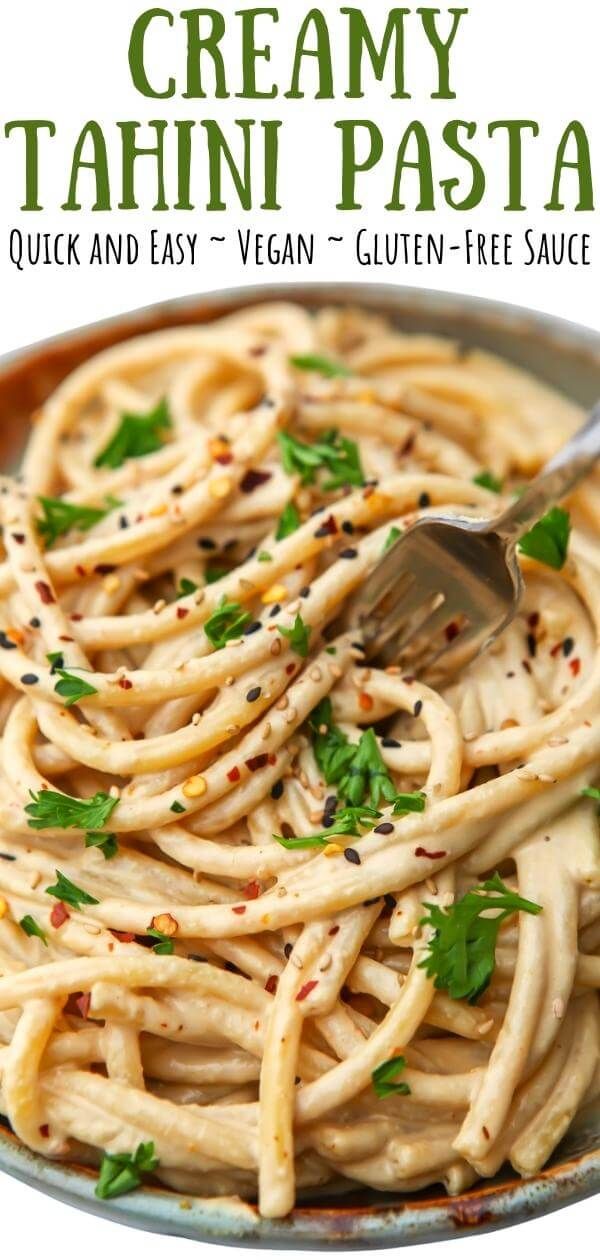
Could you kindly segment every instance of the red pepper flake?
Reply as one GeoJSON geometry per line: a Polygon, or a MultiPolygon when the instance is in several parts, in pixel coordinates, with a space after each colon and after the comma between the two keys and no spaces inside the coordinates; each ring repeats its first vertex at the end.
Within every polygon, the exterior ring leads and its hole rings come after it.
{"type": "Polygon", "coordinates": [[[13,539],[17,544],[21,545],[25,543],[25,535],[22,533],[14,533],[11,535],[13,539]]]}
{"type": "Polygon", "coordinates": [[[267,755],[268,764],[272,766],[277,763],[277,757],[276,753],[271,753],[267,755]]]}
{"type": "Polygon", "coordinates": [[[445,631],[445,635],[447,642],[451,642],[458,636],[459,632],[459,626],[456,621],[452,621],[446,626],[445,631]]]}
{"type": "Polygon", "coordinates": [[[249,469],[245,474],[240,483],[240,488],[242,492],[246,494],[250,493],[260,486],[264,484],[270,480],[273,474],[269,471],[258,470],[254,469],[249,469]]]}
{"type": "Polygon", "coordinates": [[[296,666],[293,664],[295,663],[291,663],[286,666],[286,674],[289,675],[293,674],[295,672],[296,666]]]}
{"type": "Polygon", "coordinates": [[[310,980],[302,986],[296,995],[296,1001],[302,1001],[317,987],[318,981],[316,980],[310,980]]]}
{"type": "Polygon", "coordinates": [[[252,900],[256,899],[260,896],[261,890],[260,884],[255,880],[248,883],[243,890],[243,894],[247,900],[252,900]]]}
{"type": "Polygon", "coordinates": [[[527,674],[531,675],[532,672],[530,664],[528,660],[524,659],[521,663],[524,670],[527,674]]]}
{"type": "Polygon", "coordinates": [[[401,457],[408,455],[412,452],[416,439],[417,433],[413,432],[408,435],[403,444],[398,450],[398,455],[401,457]]]}
{"type": "Polygon", "coordinates": [[[222,465],[227,465],[233,462],[233,454],[230,452],[223,451],[215,456],[215,461],[222,465]]]}
{"type": "Polygon", "coordinates": [[[186,618],[189,614],[189,609],[182,607],[178,607],[176,615],[178,620],[182,620],[186,618]]]}
{"type": "Polygon", "coordinates": [[[79,622],[83,620],[83,615],[79,613],[71,613],[69,619],[74,622],[79,622]]]}
{"type": "Polygon", "coordinates": [[[246,910],[246,905],[239,905],[231,907],[233,912],[239,915],[245,914],[246,910]]]}
{"type": "Polygon", "coordinates": [[[55,597],[48,583],[40,580],[35,583],[35,588],[37,591],[43,604],[48,605],[56,603],[55,597]]]}
{"type": "Polygon", "coordinates": [[[365,692],[360,692],[358,698],[359,707],[363,710],[367,711],[372,709],[373,705],[373,699],[371,695],[365,692]]]}
{"type": "Polygon", "coordinates": [[[318,538],[334,535],[338,532],[338,528],[337,523],[333,515],[329,515],[321,524],[317,529],[314,536],[318,538]]]}
{"type": "Polygon", "coordinates": [[[48,1124],[42,1124],[39,1128],[40,1133],[44,1138],[48,1138],[50,1132],[48,1124]]]}
{"type": "Polygon", "coordinates": [[[74,1004],[84,1020],[88,1018],[91,1002],[91,992],[85,992],[74,998],[74,1004]]]}
{"type": "Polygon", "coordinates": [[[538,626],[540,618],[540,614],[536,611],[531,613],[528,617],[528,623],[529,627],[533,630],[538,626]]]}
{"type": "Polygon", "coordinates": [[[131,943],[135,941],[135,934],[131,932],[117,930],[115,929],[109,929],[111,933],[116,939],[122,943],[131,943]]]}
{"type": "Polygon", "coordinates": [[[482,1132],[487,1142],[490,1138],[490,1134],[489,1131],[485,1125],[483,1126],[482,1127],[482,1132]]]}
{"type": "Polygon", "coordinates": [[[94,568],[94,572],[102,576],[106,576],[115,572],[117,567],[116,565],[107,563],[99,563],[94,568]]]}
{"type": "Polygon", "coordinates": [[[118,680],[118,684],[122,689],[127,690],[132,689],[133,685],[132,681],[126,678],[121,678],[118,680]]]}
{"type": "Polygon", "coordinates": [[[431,859],[440,859],[448,855],[446,851],[429,851],[419,845],[415,850],[415,856],[420,857],[425,857],[431,859]]]}
{"type": "Polygon", "coordinates": [[[336,935],[339,931],[340,930],[339,925],[335,925],[329,930],[328,935],[332,937],[336,935]]]}
{"type": "Polygon", "coordinates": [[[63,902],[59,901],[54,905],[50,914],[50,922],[53,927],[58,929],[71,917],[63,902]]]}
{"type": "Polygon", "coordinates": [[[82,578],[86,577],[86,570],[84,566],[78,563],[75,567],[75,571],[78,576],[82,578]]]}
{"type": "Polygon", "coordinates": [[[237,765],[232,767],[230,771],[227,772],[227,778],[230,782],[234,783],[240,781],[240,771],[237,765]]]}
{"type": "Polygon", "coordinates": [[[264,767],[268,761],[268,756],[265,752],[245,760],[245,764],[250,771],[253,772],[264,767]]]}
{"type": "Polygon", "coordinates": [[[74,640],[72,636],[64,635],[60,635],[58,639],[62,642],[74,642],[74,640]]]}
{"type": "Polygon", "coordinates": [[[561,652],[562,648],[562,641],[554,645],[549,654],[554,658],[561,652]]]}
{"type": "Polygon", "coordinates": [[[277,990],[278,984],[278,976],[274,974],[268,977],[267,981],[264,987],[267,992],[271,994],[275,994],[277,990]]]}
{"type": "Polygon", "coordinates": [[[581,662],[580,658],[575,658],[569,661],[569,668],[573,676],[575,677],[579,675],[581,668],[581,662]]]}

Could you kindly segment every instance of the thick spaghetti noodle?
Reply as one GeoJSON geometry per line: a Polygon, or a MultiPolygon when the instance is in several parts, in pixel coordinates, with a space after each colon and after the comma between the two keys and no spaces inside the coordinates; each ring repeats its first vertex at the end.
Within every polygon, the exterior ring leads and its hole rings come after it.
{"type": "Polygon", "coordinates": [[[5,556],[0,568],[2,769],[0,860],[0,1105],[21,1141],[45,1155],[101,1161],[100,1194],[127,1189],[147,1173],[186,1193],[255,1195],[265,1216],[286,1215],[297,1194],[365,1186],[404,1192],[441,1181],[452,1194],[510,1162],[524,1176],[543,1166],[576,1114],[599,1091],[600,857],[596,803],[581,793],[593,786],[600,762],[598,485],[590,478],[569,504],[574,533],[560,571],[522,555],[527,588],[523,612],[492,650],[438,692],[400,665],[384,670],[366,665],[356,635],[335,632],[336,618],[398,529],[436,506],[487,515],[555,450],[579,420],[577,409],[507,364],[437,339],[402,335],[363,313],[264,305],[206,327],[150,335],[109,350],[74,372],[37,415],[21,475],[0,486],[5,556]]]}

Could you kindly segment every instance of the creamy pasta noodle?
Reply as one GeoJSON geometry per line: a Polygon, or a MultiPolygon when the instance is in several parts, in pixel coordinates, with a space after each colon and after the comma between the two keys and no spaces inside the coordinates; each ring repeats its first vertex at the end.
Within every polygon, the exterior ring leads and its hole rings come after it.
{"type": "Polygon", "coordinates": [[[599,1092],[600,876],[597,782],[600,761],[598,483],[593,478],[521,543],[527,596],[516,620],[492,649],[457,677],[434,687],[410,672],[410,659],[386,668],[365,661],[359,635],[344,628],[342,608],[405,525],[438,507],[487,517],[500,509],[579,423],[579,410],[532,378],[491,356],[433,337],[405,335],[362,312],[264,304],[207,325],[148,335],[111,348],[74,371],[37,414],[20,476],[1,480],[4,556],[0,565],[2,784],[0,796],[0,1109],[21,1141],[42,1155],[99,1166],[97,1193],[106,1198],[156,1179],[179,1192],[254,1198],[267,1218],[286,1215],[299,1195],[342,1194],[360,1186],[405,1193],[439,1182],[453,1195],[506,1163],[526,1177],[545,1165],[576,1114],[599,1092]]]}

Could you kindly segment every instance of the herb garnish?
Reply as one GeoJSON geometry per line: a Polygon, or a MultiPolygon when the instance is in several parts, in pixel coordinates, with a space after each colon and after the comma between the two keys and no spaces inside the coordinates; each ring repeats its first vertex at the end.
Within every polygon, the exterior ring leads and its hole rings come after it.
{"type": "Polygon", "coordinates": [[[344,807],[332,815],[332,824],[322,831],[313,835],[304,837],[285,837],[278,835],[274,835],[274,839],[284,847],[291,850],[323,846],[333,837],[345,835],[360,836],[360,827],[369,829],[373,821],[382,817],[381,813],[375,809],[368,806],[354,807],[344,807]]]}
{"type": "Polygon", "coordinates": [[[216,609],[204,625],[205,634],[214,647],[218,649],[223,648],[229,640],[239,638],[245,625],[250,619],[250,615],[237,601],[228,601],[225,594],[216,609]]]}
{"type": "Polygon", "coordinates": [[[553,507],[520,539],[518,546],[522,553],[556,570],[561,570],[566,559],[571,527],[570,517],[567,511],[559,507],[553,507]]]}
{"type": "Polygon", "coordinates": [[[489,490],[499,495],[502,490],[502,481],[498,478],[489,470],[483,470],[472,478],[473,483],[481,487],[489,490]]]}
{"type": "Polygon", "coordinates": [[[146,413],[123,413],[118,427],[110,440],[97,456],[93,466],[114,469],[120,467],[129,458],[146,456],[160,449],[164,444],[164,436],[173,426],[167,399],[163,399],[153,409],[146,413]]]}
{"type": "Polygon", "coordinates": [[[116,833],[108,833],[93,831],[86,833],[85,842],[85,847],[96,847],[101,850],[106,860],[112,859],[118,853],[118,843],[116,833]]]}
{"type": "Polygon", "coordinates": [[[50,828],[78,828],[88,831],[101,830],[118,803],[118,799],[104,792],[98,792],[90,799],[79,799],[55,791],[43,789],[38,793],[30,793],[33,802],[25,807],[25,812],[29,817],[28,825],[35,830],[50,828]]]}
{"type": "Polygon", "coordinates": [[[45,892],[60,901],[71,906],[77,910],[81,909],[81,905],[95,905],[99,904],[98,900],[85,891],[81,889],[74,884],[61,872],[57,869],[55,872],[56,876],[56,884],[46,888],[45,892]]]}
{"type": "Polygon", "coordinates": [[[331,360],[327,357],[319,354],[303,354],[290,357],[290,363],[300,370],[316,372],[329,379],[337,377],[348,377],[354,375],[349,368],[342,363],[331,360]]]}
{"type": "Polygon", "coordinates": [[[421,920],[421,925],[434,929],[425,959],[419,964],[434,981],[435,988],[446,990],[452,999],[466,999],[473,1004],[489,985],[495,967],[495,951],[499,930],[505,919],[517,912],[539,915],[543,907],[521,897],[507,888],[497,873],[493,877],[472,890],[447,909],[431,903],[423,903],[429,915],[421,920]],[[481,917],[491,910],[500,911],[492,917],[481,917]]]}
{"type": "Polygon", "coordinates": [[[84,697],[98,694],[97,689],[78,676],[71,673],[62,667],[63,656],[61,652],[47,653],[47,658],[52,666],[51,674],[60,676],[54,688],[55,692],[64,699],[66,708],[78,703],[84,697]]]}
{"type": "Polygon", "coordinates": [[[43,510],[43,516],[36,521],[38,531],[44,540],[46,547],[50,547],[58,538],[73,529],[86,531],[99,522],[120,503],[116,500],[111,498],[106,500],[107,506],[103,508],[98,508],[66,502],[60,499],[49,498],[44,496],[38,496],[38,500],[43,510]]]}
{"type": "Polygon", "coordinates": [[[311,627],[305,624],[300,614],[298,612],[292,627],[277,626],[278,631],[289,641],[291,649],[303,658],[307,657],[309,650],[311,627]]]}
{"type": "Polygon", "coordinates": [[[293,502],[289,502],[284,508],[279,520],[275,535],[276,542],[282,540],[296,531],[299,527],[301,523],[300,513],[293,502]]]}
{"type": "Polygon", "coordinates": [[[424,812],[426,805],[426,795],[421,790],[408,793],[401,793],[396,796],[393,809],[393,814],[397,816],[409,812],[424,812]]]}
{"type": "Polygon", "coordinates": [[[406,1060],[403,1055],[399,1055],[388,1060],[379,1065],[371,1074],[373,1088],[378,1098],[383,1099],[393,1094],[406,1096],[411,1093],[409,1085],[405,1082],[397,1082],[395,1078],[406,1068],[406,1060]]]}
{"type": "Polygon", "coordinates": [[[364,476],[360,461],[360,456],[357,444],[351,440],[340,436],[337,430],[330,430],[323,434],[321,440],[310,445],[284,431],[277,434],[284,470],[289,474],[299,474],[303,485],[315,483],[317,470],[326,469],[332,474],[330,479],[324,482],[322,487],[324,491],[333,490],[348,485],[360,486],[364,484],[364,476]]]}
{"type": "Polygon", "coordinates": [[[580,795],[594,800],[600,803],[600,788],[596,787],[587,787],[582,789],[580,795]]]}
{"type": "Polygon", "coordinates": [[[177,599],[181,599],[193,594],[199,589],[197,584],[190,579],[184,576],[180,580],[179,586],[177,590],[176,597],[177,599]]]}
{"type": "Polygon", "coordinates": [[[398,527],[392,526],[385,541],[382,554],[385,554],[401,536],[402,532],[398,527]]]}
{"type": "Polygon", "coordinates": [[[171,955],[174,951],[174,944],[170,937],[155,928],[148,928],[145,935],[156,939],[157,943],[152,946],[153,952],[158,955],[171,955]]]}
{"type": "Polygon", "coordinates": [[[95,1191],[96,1198],[105,1199],[113,1198],[137,1188],[141,1183],[143,1174],[153,1172],[159,1162],[154,1153],[154,1142],[150,1141],[138,1146],[134,1154],[104,1154],[95,1191]]]}
{"type": "Polygon", "coordinates": [[[46,934],[37,923],[35,919],[30,915],[26,915],[20,920],[19,925],[28,937],[38,937],[46,947],[48,943],[46,934]]]}

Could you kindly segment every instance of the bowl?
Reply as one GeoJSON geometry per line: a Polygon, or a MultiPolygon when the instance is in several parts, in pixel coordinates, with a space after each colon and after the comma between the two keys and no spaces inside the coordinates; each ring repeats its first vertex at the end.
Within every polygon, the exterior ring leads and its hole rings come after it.
{"type": "MultiPolygon", "coordinates": [[[[23,1148],[0,1117],[0,1169],[37,1189],[75,1206],[133,1227],[229,1245],[302,1249],[353,1249],[410,1245],[505,1227],[548,1213],[600,1191],[600,1107],[599,1103],[580,1115],[543,1172],[525,1181],[505,1169],[494,1179],[451,1199],[428,1190],[408,1196],[362,1191],[350,1196],[312,1198],[302,1202],[284,1221],[261,1220],[255,1207],[234,1198],[200,1199],[149,1186],[114,1201],[102,1202],[94,1197],[95,1172],[73,1163],[51,1162],[23,1148]]],[[[600,334],[573,324],[505,304],[431,291],[379,285],[314,284],[244,288],[156,305],[66,334],[0,358],[0,468],[14,468],[25,443],[30,415],[78,364],[99,351],[135,335],[190,323],[201,323],[255,302],[290,300],[311,307],[327,304],[358,305],[386,315],[402,330],[445,335],[497,353],[532,372],[585,407],[600,396],[600,334]]]]}

